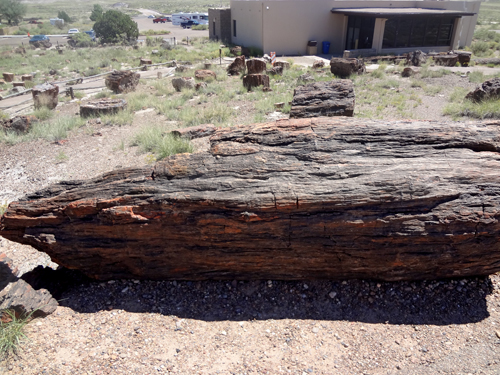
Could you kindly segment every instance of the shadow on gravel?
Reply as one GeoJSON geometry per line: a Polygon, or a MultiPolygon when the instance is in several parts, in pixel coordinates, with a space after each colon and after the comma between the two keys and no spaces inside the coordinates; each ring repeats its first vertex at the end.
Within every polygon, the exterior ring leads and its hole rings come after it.
{"type": "Polygon", "coordinates": [[[380,282],[364,280],[334,281],[203,281],[146,281],[120,280],[104,282],[91,281],[77,272],[62,268],[42,277],[39,270],[22,276],[37,289],[43,287],[51,291],[60,304],[82,313],[91,313],[103,310],[119,309],[131,312],[149,312],[207,321],[227,320],[280,319],[344,320],[371,323],[406,324],[431,324],[436,325],[463,324],[481,321],[489,316],[485,297],[494,289],[489,277],[448,280],[410,282],[380,282]]]}

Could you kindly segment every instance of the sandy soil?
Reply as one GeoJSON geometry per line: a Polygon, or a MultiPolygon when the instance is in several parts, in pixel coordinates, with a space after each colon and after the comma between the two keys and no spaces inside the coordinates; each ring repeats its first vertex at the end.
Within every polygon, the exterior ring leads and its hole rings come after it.
{"type": "MultiPolygon", "coordinates": [[[[117,280],[104,283],[80,281],[59,295],[60,306],[53,315],[34,321],[27,326],[28,339],[19,355],[0,362],[0,374],[297,374],[500,374],[500,277],[495,275],[488,278],[471,278],[458,280],[392,283],[371,281],[322,281],[286,282],[273,280],[218,282],[169,282],[117,280]]],[[[43,141],[0,147],[0,201],[11,201],[60,180],[89,178],[121,166],[145,165],[149,159],[127,143],[139,128],[156,123],[165,123],[165,119],[146,109],[138,112],[132,125],[119,127],[89,124],[60,144],[43,141]]],[[[442,121],[441,108],[450,92],[456,85],[475,86],[457,75],[449,75],[431,82],[443,86],[443,91],[433,96],[423,96],[422,104],[415,108],[414,117],[442,121]]],[[[47,255],[0,238],[0,252],[6,253],[24,273],[37,265],[54,266],[47,255]]],[[[68,113],[77,112],[76,103],[71,103],[60,109],[68,113]]]]}

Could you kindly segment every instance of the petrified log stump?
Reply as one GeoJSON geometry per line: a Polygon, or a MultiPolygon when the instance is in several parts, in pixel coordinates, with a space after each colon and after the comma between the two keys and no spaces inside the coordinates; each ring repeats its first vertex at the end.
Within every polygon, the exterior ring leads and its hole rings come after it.
{"type": "Polygon", "coordinates": [[[42,107],[46,107],[50,109],[55,109],[58,104],[59,85],[54,85],[47,83],[43,84],[34,86],[32,90],[32,94],[34,102],[34,107],[37,109],[42,107]]]}
{"type": "Polygon", "coordinates": [[[269,88],[269,76],[264,74],[248,74],[243,77],[243,85],[249,92],[253,87],[263,86],[263,88],[269,88]]]}
{"type": "Polygon", "coordinates": [[[3,74],[3,78],[5,81],[6,82],[13,82],[15,76],[14,73],[12,73],[4,72],[3,74]]]}
{"type": "Polygon", "coordinates": [[[353,74],[363,74],[366,70],[365,64],[361,59],[353,58],[337,58],[333,57],[330,62],[330,67],[331,73],[338,77],[343,78],[347,78],[353,74]]]}
{"type": "Polygon", "coordinates": [[[104,115],[115,114],[123,110],[127,107],[127,102],[123,99],[109,99],[103,98],[89,101],[81,104],[80,107],[80,117],[98,117],[104,115]]]}
{"type": "Polygon", "coordinates": [[[105,83],[108,88],[115,93],[125,93],[129,92],[134,91],[139,82],[140,74],[130,71],[119,71],[115,70],[107,76],[105,80],[105,83]]]}
{"type": "Polygon", "coordinates": [[[233,62],[228,66],[227,71],[229,75],[238,75],[244,72],[245,72],[246,68],[245,61],[245,56],[240,56],[235,58],[233,62]]]}
{"type": "Polygon", "coordinates": [[[478,87],[474,90],[468,93],[465,98],[472,101],[476,102],[480,102],[487,99],[493,99],[500,98],[500,78],[494,78],[484,82],[478,87]]]}
{"type": "Polygon", "coordinates": [[[1,220],[1,235],[8,239],[30,245],[49,254],[56,263],[99,279],[141,278],[147,279],[250,279],[371,278],[389,280],[441,278],[491,274],[500,271],[500,129],[497,122],[446,123],[409,121],[384,122],[342,117],[281,120],[280,122],[219,129],[211,138],[211,151],[173,156],[149,168],[121,169],[91,180],[59,183],[10,204],[1,220]]]}
{"type": "Polygon", "coordinates": [[[302,118],[324,116],[353,116],[355,97],[353,84],[351,80],[343,79],[338,79],[328,82],[318,82],[310,83],[306,85],[297,87],[294,91],[294,95],[290,112],[290,118],[302,118]]]}
{"type": "Polygon", "coordinates": [[[260,74],[266,71],[266,61],[263,59],[258,58],[254,58],[246,61],[247,70],[248,74],[260,74]]]}

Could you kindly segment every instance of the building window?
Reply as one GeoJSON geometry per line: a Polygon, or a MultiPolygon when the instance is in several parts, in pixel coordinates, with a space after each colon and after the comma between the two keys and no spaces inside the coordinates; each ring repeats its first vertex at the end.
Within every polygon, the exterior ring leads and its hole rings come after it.
{"type": "Polygon", "coordinates": [[[233,37],[236,37],[237,36],[236,25],[236,20],[233,20],[233,37]]]}
{"type": "Polygon", "coordinates": [[[383,40],[383,48],[428,47],[437,46],[450,46],[456,17],[437,17],[424,17],[413,18],[407,17],[393,18],[386,21],[383,40]]]}
{"type": "Polygon", "coordinates": [[[346,45],[346,50],[368,49],[372,48],[375,22],[375,18],[365,17],[355,17],[349,16],[348,23],[346,45]]]}

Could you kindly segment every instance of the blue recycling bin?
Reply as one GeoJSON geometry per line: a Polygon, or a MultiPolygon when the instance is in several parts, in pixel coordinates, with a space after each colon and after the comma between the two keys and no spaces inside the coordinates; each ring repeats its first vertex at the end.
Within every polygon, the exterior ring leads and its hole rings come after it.
{"type": "Polygon", "coordinates": [[[322,44],[322,54],[328,54],[329,52],[330,46],[330,42],[328,41],[323,41],[322,44]]]}

